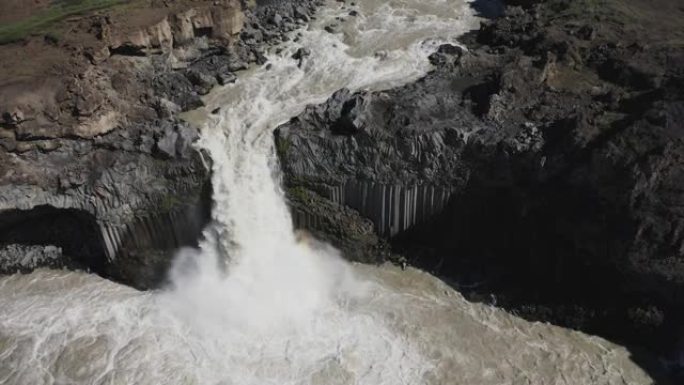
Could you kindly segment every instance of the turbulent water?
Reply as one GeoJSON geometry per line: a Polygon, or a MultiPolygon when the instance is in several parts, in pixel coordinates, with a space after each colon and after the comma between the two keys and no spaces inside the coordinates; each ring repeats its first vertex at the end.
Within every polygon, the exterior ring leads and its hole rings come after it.
{"type": "Polygon", "coordinates": [[[0,383],[13,384],[370,384],[646,384],[652,382],[623,349],[597,338],[543,324],[525,322],[498,309],[470,303],[434,277],[412,269],[405,272],[392,267],[353,266],[344,262],[333,249],[295,232],[278,180],[278,166],[273,147],[272,129],[310,104],[320,102],[342,86],[355,89],[392,87],[418,78],[431,68],[425,57],[441,43],[451,41],[478,22],[462,0],[358,0],[361,17],[348,17],[338,34],[323,32],[323,27],[350,11],[338,2],[327,4],[308,28],[293,33],[291,42],[270,53],[267,65],[248,71],[237,82],[214,93],[206,100],[211,109],[221,105],[223,114],[206,123],[200,144],[214,159],[214,223],[208,228],[200,251],[182,250],[170,274],[171,287],[157,293],[142,293],[84,273],[41,270],[27,276],[14,276],[0,279],[0,383]],[[290,56],[301,47],[309,48],[312,54],[301,65],[290,56]]]}

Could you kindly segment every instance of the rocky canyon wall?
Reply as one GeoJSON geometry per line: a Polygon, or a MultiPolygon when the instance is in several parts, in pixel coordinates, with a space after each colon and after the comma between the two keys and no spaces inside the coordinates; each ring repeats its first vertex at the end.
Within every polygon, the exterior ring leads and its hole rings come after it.
{"type": "Polygon", "coordinates": [[[0,272],[28,271],[41,265],[85,268],[141,289],[160,285],[176,248],[196,245],[211,214],[211,160],[192,145],[199,135],[198,129],[178,117],[182,112],[203,106],[202,97],[214,87],[236,81],[236,72],[263,61],[262,49],[282,39],[283,34],[304,22],[316,7],[309,1],[276,2],[206,1],[130,1],[124,5],[65,20],[50,34],[36,33],[18,42],[0,45],[0,222],[0,272]]]}
{"type": "MultiPolygon", "coordinates": [[[[429,58],[436,67],[427,77],[411,85],[387,91],[351,93],[343,89],[322,105],[312,107],[277,130],[276,140],[291,203],[300,211],[324,218],[302,222],[335,244],[337,235],[369,219],[379,240],[373,244],[390,243],[392,254],[446,277],[474,299],[491,301],[527,317],[562,324],[676,355],[680,348],[681,325],[684,294],[684,244],[681,207],[684,198],[682,122],[684,53],[678,43],[684,34],[681,23],[666,13],[677,12],[669,2],[662,2],[662,15],[652,18],[650,3],[642,2],[628,6],[621,1],[581,2],[557,0],[509,6],[505,15],[462,38],[468,50],[447,44],[429,58]],[[320,203],[340,208],[325,213],[317,208],[320,203]],[[356,211],[360,222],[339,212],[356,211]],[[644,10],[635,14],[632,7],[644,10]]],[[[378,250],[362,244],[339,246],[361,260],[375,260],[378,250]]]]}

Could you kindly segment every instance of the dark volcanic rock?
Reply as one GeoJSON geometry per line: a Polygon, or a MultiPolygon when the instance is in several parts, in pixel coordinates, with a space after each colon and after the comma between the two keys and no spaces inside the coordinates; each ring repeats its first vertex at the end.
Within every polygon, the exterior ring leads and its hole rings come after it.
{"type": "Polygon", "coordinates": [[[65,261],[63,255],[62,249],[54,246],[30,246],[18,244],[5,245],[0,251],[0,260],[1,272],[5,274],[10,274],[23,271],[29,271],[37,267],[44,267],[59,268],[63,266],[65,261]]]}
{"type": "MultiPolygon", "coordinates": [[[[37,267],[61,267],[86,269],[141,289],[153,288],[162,283],[176,249],[183,246],[196,246],[209,219],[211,202],[210,159],[191,145],[199,136],[198,130],[177,119],[177,113],[203,106],[201,97],[217,85],[235,81],[235,71],[246,69],[250,63],[264,63],[264,46],[277,43],[315,10],[312,0],[260,1],[250,6],[238,0],[181,1],[160,4],[133,4],[155,17],[128,18],[121,15],[85,15],[74,22],[57,44],[42,41],[0,45],[0,64],[5,69],[0,75],[0,273],[28,272],[37,267]],[[30,68],[19,68],[16,56],[33,58],[30,68]]],[[[374,235],[366,222],[355,230],[359,237],[374,235]]]]}
{"type": "Polygon", "coordinates": [[[464,183],[467,176],[463,169],[460,153],[468,136],[482,128],[481,122],[466,113],[451,115],[444,115],[445,104],[461,97],[446,90],[452,89],[450,83],[426,81],[409,86],[417,92],[403,92],[403,89],[374,94],[368,93],[352,95],[346,90],[338,91],[325,105],[309,107],[304,113],[276,131],[278,148],[289,183],[301,184],[335,202],[350,206],[373,220],[381,235],[394,235],[427,218],[444,207],[452,191],[464,183]]]}
{"type": "Polygon", "coordinates": [[[87,269],[140,288],[154,287],[162,281],[175,248],[196,245],[204,224],[208,222],[211,197],[209,171],[200,154],[188,145],[198,136],[197,131],[181,123],[157,122],[155,129],[143,124],[112,132],[93,141],[61,140],[61,147],[49,152],[29,151],[19,156],[0,154],[4,169],[12,170],[6,184],[0,185],[0,249],[6,256],[15,255],[18,262],[11,263],[9,257],[3,258],[1,270],[7,272],[26,271],[39,266],[63,266],[87,269]],[[22,249],[11,245],[55,246],[64,251],[62,261],[32,259],[26,264],[22,249]]]}
{"type": "MultiPolygon", "coordinates": [[[[601,6],[561,0],[524,2],[525,8],[509,7],[505,17],[483,24],[481,30],[464,38],[470,49],[466,54],[454,46],[443,46],[430,58],[436,69],[417,83],[389,91],[352,94],[342,89],[323,105],[311,107],[276,131],[277,146],[290,189],[305,189],[332,203],[354,209],[373,222],[377,233],[390,240],[394,251],[411,257],[412,262],[447,277],[475,297],[497,297],[497,303],[525,316],[582,329],[667,354],[680,351],[684,313],[684,150],[682,113],[684,104],[684,56],[681,47],[658,39],[682,37],[682,23],[658,28],[645,19],[624,23],[625,10],[621,1],[611,1],[601,6]]],[[[307,213],[318,213],[316,201],[311,201],[307,213]]],[[[649,7],[645,1],[634,6],[649,7]]]]}

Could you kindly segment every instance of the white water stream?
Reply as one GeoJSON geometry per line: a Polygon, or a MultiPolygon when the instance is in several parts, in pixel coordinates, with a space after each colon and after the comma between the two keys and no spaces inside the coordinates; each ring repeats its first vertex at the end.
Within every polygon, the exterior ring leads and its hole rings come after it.
{"type": "Polygon", "coordinates": [[[268,56],[268,65],[248,71],[234,84],[215,92],[206,100],[210,108],[222,106],[222,114],[205,125],[200,145],[211,153],[214,163],[214,224],[207,230],[201,251],[181,251],[170,275],[173,286],[156,293],[141,293],[89,274],[41,270],[27,276],[0,278],[0,384],[279,384],[359,384],[378,385],[419,384],[650,384],[648,376],[630,360],[627,351],[600,339],[543,324],[529,323],[494,308],[469,303],[437,279],[415,270],[402,271],[392,267],[350,266],[331,248],[296,236],[278,180],[278,167],[273,148],[272,130],[309,104],[322,102],[338,88],[375,89],[399,85],[419,78],[430,68],[426,58],[441,42],[451,41],[478,22],[464,0],[358,0],[361,17],[346,17],[349,9],[334,1],[320,11],[317,19],[293,41],[268,56]],[[344,14],[346,20],[339,35],[324,32],[322,28],[344,14]],[[312,52],[300,68],[290,56],[301,46],[312,52]]]}

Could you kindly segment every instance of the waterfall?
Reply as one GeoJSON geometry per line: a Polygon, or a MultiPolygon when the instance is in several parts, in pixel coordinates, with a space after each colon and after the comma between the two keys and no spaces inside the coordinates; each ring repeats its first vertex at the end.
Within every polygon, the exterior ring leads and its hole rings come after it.
{"type": "MultiPolygon", "coordinates": [[[[209,97],[209,107],[222,106],[221,113],[204,127],[200,144],[213,158],[214,224],[200,254],[181,258],[173,274],[178,293],[187,293],[210,277],[226,286],[223,294],[237,301],[225,307],[258,308],[260,313],[271,312],[275,323],[284,323],[276,314],[290,316],[294,311],[313,311],[351,287],[360,287],[358,283],[345,285],[348,267],[337,257],[297,240],[293,231],[292,222],[280,184],[272,132],[280,124],[297,115],[308,105],[322,102],[338,89],[345,87],[353,90],[392,87],[417,79],[431,69],[427,57],[441,43],[452,42],[472,24],[473,18],[466,2],[434,2],[432,10],[417,1],[403,1],[401,5],[369,1],[359,17],[353,18],[337,33],[328,33],[323,27],[348,15],[348,9],[339,5],[323,9],[310,28],[295,32],[289,41],[267,56],[268,63],[209,97]],[[291,57],[302,47],[311,54],[301,63],[291,57]],[[249,301],[250,306],[241,306],[240,301],[249,301]]],[[[420,194],[433,207],[446,201],[445,193],[420,194]]],[[[405,227],[416,218],[396,218],[383,220],[386,226],[405,227]]],[[[406,198],[397,190],[395,202],[379,205],[400,204],[399,197],[406,198]]],[[[250,325],[255,321],[241,312],[250,325]]]]}
{"type": "MultiPolygon", "coordinates": [[[[440,43],[453,41],[468,25],[460,19],[469,16],[466,3],[454,3],[450,9],[452,17],[437,18],[434,14],[418,14],[415,8],[393,8],[386,4],[373,5],[384,17],[368,10],[349,29],[350,33],[328,33],[322,27],[349,12],[338,6],[324,9],[319,17],[320,21],[280,48],[278,53],[267,55],[268,63],[209,98],[209,105],[223,106],[220,114],[204,127],[199,145],[213,158],[213,225],[206,231],[207,239],[199,253],[190,252],[180,255],[172,274],[174,289],[165,295],[166,307],[176,309],[181,318],[202,330],[210,330],[219,335],[228,327],[233,331],[242,331],[241,338],[257,339],[267,336],[270,341],[282,340],[284,344],[303,344],[314,356],[300,361],[297,366],[307,367],[317,362],[315,358],[360,342],[367,355],[389,359],[382,366],[368,368],[369,384],[398,383],[413,378],[415,382],[429,366],[411,346],[394,337],[381,321],[360,317],[349,308],[353,303],[366,300],[372,291],[331,248],[296,236],[280,182],[280,174],[272,133],[278,125],[301,112],[307,105],[322,102],[339,88],[374,89],[399,85],[422,76],[431,68],[426,58],[440,43]],[[312,52],[301,65],[291,57],[301,47],[312,52]],[[355,330],[353,339],[362,338],[363,342],[349,339],[349,330],[355,330]],[[407,359],[417,363],[410,367],[404,366],[407,359]],[[401,43],[385,37],[392,33],[401,43]]],[[[282,359],[284,346],[245,344],[271,351],[273,356],[282,359]]]]}

